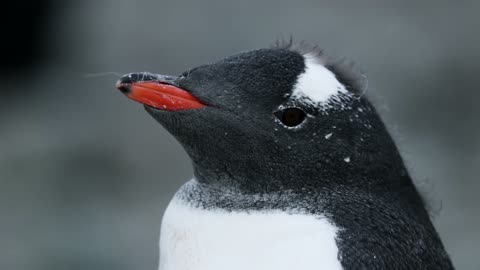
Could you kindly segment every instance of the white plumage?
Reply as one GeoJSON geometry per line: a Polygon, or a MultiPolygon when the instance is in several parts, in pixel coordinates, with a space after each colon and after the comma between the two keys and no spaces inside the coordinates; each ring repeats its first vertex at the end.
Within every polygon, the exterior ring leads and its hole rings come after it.
{"type": "Polygon", "coordinates": [[[342,268],[337,257],[338,251],[335,240],[338,229],[324,217],[297,213],[291,214],[279,210],[271,211],[250,211],[240,212],[215,209],[205,209],[193,207],[177,196],[171,202],[164,215],[162,223],[160,242],[160,270],[239,270],[292,269],[313,270],[326,269],[333,270],[342,268]]]}
{"type": "Polygon", "coordinates": [[[304,55],[305,66],[305,70],[298,78],[293,90],[292,97],[301,98],[307,98],[316,105],[325,103],[332,97],[341,93],[348,93],[348,92],[344,85],[338,81],[334,73],[324,66],[317,57],[307,54],[304,55]]]}

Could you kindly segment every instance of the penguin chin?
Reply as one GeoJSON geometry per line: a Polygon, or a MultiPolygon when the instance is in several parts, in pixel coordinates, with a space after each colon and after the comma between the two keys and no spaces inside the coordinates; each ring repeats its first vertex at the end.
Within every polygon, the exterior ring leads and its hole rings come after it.
{"type": "Polygon", "coordinates": [[[181,122],[187,122],[181,120],[187,114],[192,114],[191,110],[181,111],[172,111],[155,108],[144,104],[144,108],[151,117],[152,117],[160,124],[171,134],[178,139],[177,136],[183,125],[187,124],[181,122]]]}
{"type": "Polygon", "coordinates": [[[205,109],[194,109],[174,111],[160,109],[145,105],[144,107],[148,114],[154,118],[161,125],[184,146],[192,144],[196,144],[199,139],[203,137],[202,134],[209,126],[207,121],[208,117],[205,113],[205,109]]]}
{"type": "Polygon", "coordinates": [[[175,111],[153,107],[148,105],[144,105],[144,108],[150,116],[151,116],[160,124],[168,129],[166,125],[178,128],[182,128],[181,125],[185,125],[187,123],[182,123],[181,118],[185,118],[194,117],[198,114],[196,111],[200,109],[191,109],[175,111]]]}

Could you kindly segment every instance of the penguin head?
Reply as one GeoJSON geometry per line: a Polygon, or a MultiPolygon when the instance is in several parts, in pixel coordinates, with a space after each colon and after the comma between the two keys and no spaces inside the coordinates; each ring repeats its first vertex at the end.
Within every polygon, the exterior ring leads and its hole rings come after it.
{"type": "Polygon", "coordinates": [[[217,62],[192,68],[177,77],[145,73],[127,74],[117,82],[117,87],[129,97],[144,104],[147,112],[168,130],[182,145],[192,160],[195,177],[199,182],[251,192],[266,192],[274,190],[289,190],[341,185],[361,187],[401,185],[407,174],[395,145],[374,108],[362,94],[364,87],[359,77],[339,64],[327,59],[321,52],[314,49],[306,49],[290,45],[244,52],[223,59],[217,62]]]}

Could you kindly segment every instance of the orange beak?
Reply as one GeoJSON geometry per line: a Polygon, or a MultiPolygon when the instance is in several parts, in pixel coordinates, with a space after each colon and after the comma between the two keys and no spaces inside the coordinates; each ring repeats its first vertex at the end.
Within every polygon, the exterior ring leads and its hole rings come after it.
{"type": "Polygon", "coordinates": [[[117,89],[123,92],[128,98],[157,109],[171,111],[176,111],[202,108],[207,106],[187,91],[170,84],[160,81],[140,81],[136,82],[119,80],[116,84],[117,89]]]}

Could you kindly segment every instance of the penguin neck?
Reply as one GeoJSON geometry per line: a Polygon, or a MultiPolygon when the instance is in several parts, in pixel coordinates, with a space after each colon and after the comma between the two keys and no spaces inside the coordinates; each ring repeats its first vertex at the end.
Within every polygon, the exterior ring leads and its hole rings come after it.
{"type": "Polygon", "coordinates": [[[228,166],[221,164],[217,169],[213,166],[206,169],[199,166],[194,166],[194,177],[198,182],[215,190],[221,190],[244,194],[270,194],[286,192],[302,193],[306,190],[320,192],[326,190],[343,189],[362,189],[374,191],[387,191],[405,187],[413,187],[413,183],[403,163],[399,163],[388,166],[384,164],[368,164],[358,160],[356,166],[345,166],[338,169],[327,167],[310,166],[310,170],[295,171],[295,168],[273,168],[263,173],[249,169],[238,167],[234,165],[228,166]]]}
{"type": "MultiPolygon", "coordinates": [[[[352,211],[347,209],[336,209],[339,207],[355,205],[362,207],[370,208],[377,201],[389,201],[391,207],[398,206],[399,208],[410,208],[412,211],[424,213],[425,209],[421,198],[413,185],[407,186],[401,189],[389,190],[384,189],[378,190],[368,188],[345,186],[339,185],[320,188],[305,188],[296,190],[288,189],[265,192],[253,193],[240,189],[234,189],[225,186],[208,183],[203,183],[194,178],[181,187],[176,195],[176,199],[187,202],[193,206],[206,209],[213,208],[222,209],[230,211],[271,210],[280,210],[295,213],[300,212],[322,214],[326,212],[333,214],[339,211],[352,211]]],[[[378,215],[386,214],[381,211],[378,215]]],[[[354,211],[349,215],[355,215],[354,211]]]]}
{"type": "Polygon", "coordinates": [[[205,183],[199,182],[195,177],[179,189],[175,196],[175,200],[183,201],[195,207],[205,209],[212,209],[212,208],[238,212],[279,210],[294,213],[310,211],[312,206],[316,208],[320,206],[317,202],[324,194],[305,190],[301,191],[285,190],[280,190],[268,192],[256,193],[249,193],[239,189],[233,189],[209,183],[205,183]]]}

